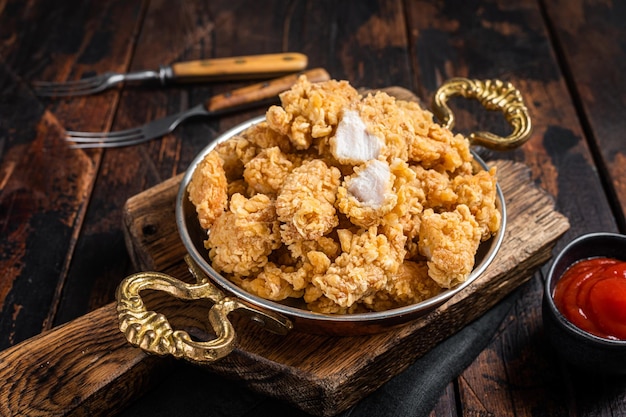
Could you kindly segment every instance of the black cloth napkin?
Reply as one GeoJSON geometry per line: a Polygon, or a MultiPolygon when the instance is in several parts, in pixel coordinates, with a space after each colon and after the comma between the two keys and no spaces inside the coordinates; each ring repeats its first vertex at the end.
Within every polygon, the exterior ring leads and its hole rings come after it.
{"type": "MultiPolygon", "coordinates": [[[[519,291],[515,291],[475,321],[438,345],[400,374],[390,380],[376,391],[351,408],[339,414],[340,417],[372,417],[405,416],[417,417],[428,416],[439,399],[445,387],[465,369],[489,343],[503,320],[514,304],[519,291]]],[[[201,416],[224,417],[274,417],[279,416],[306,417],[310,415],[288,404],[249,390],[238,383],[210,373],[196,366],[182,363],[172,375],[121,413],[123,417],[148,417],[201,416]]]]}

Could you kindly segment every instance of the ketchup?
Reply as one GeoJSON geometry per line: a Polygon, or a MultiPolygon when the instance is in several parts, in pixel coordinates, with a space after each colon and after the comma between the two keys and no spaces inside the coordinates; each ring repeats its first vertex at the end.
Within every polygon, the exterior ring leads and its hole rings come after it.
{"type": "Polygon", "coordinates": [[[556,285],[553,296],[556,307],[568,320],[581,329],[600,337],[616,340],[626,340],[626,262],[610,258],[601,257],[578,261],[567,269],[556,285]]]}

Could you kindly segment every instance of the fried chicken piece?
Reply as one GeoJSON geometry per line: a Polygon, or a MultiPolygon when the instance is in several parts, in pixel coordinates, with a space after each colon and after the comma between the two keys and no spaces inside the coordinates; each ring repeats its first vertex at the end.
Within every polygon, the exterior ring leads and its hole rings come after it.
{"type": "Polygon", "coordinates": [[[270,128],[267,122],[263,121],[245,130],[241,135],[247,140],[261,149],[266,149],[274,147],[278,147],[283,153],[287,154],[292,153],[294,149],[288,137],[270,128]]]}
{"type": "Polygon", "coordinates": [[[187,188],[190,200],[195,206],[199,221],[202,228],[206,229],[210,228],[214,221],[223,213],[227,206],[228,200],[227,192],[228,188],[226,174],[223,168],[223,161],[216,152],[210,152],[197,166],[194,170],[191,180],[187,188]]]}
{"type": "Polygon", "coordinates": [[[295,279],[305,273],[304,269],[296,268],[289,266],[283,266],[268,262],[257,276],[251,279],[242,279],[235,282],[240,286],[247,291],[258,296],[269,300],[280,301],[290,297],[299,298],[303,296],[304,290],[296,290],[289,280],[289,278],[295,279]]]}
{"type": "Polygon", "coordinates": [[[353,224],[363,227],[368,227],[380,224],[384,215],[393,209],[397,201],[397,196],[392,189],[394,178],[387,163],[379,160],[371,160],[363,165],[355,168],[354,175],[346,177],[342,185],[337,189],[337,206],[341,212],[345,214],[353,224]]]}
{"type": "Polygon", "coordinates": [[[276,211],[281,222],[285,223],[284,227],[294,226],[298,233],[306,240],[314,240],[328,233],[339,223],[334,206],[336,194],[340,179],[340,171],[335,167],[330,167],[320,160],[311,160],[294,169],[285,179],[276,199],[276,211]]]}
{"type": "Polygon", "coordinates": [[[481,240],[481,229],[466,205],[459,205],[454,212],[435,213],[432,209],[426,209],[422,216],[419,238],[419,249],[421,254],[428,259],[428,275],[443,288],[450,288],[466,280],[474,265],[475,255],[481,240]]]}
{"type": "Polygon", "coordinates": [[[472,157],[469,148],[469,142],[466,138],[459,134],[453,135],[450,130],[432,122],[428,127],[427,135],[416,135],[408,138],[408,157],[409,161],[418,163],[425,168],[430,169],[434,169],[441,172],[445,171],[452,172],[463,166],[466,162],[471,161],[472,157]]]}
{"type": "Polygon", "coordinates": [[[422,109],[418,103],[399,100],[383,92],[378,92],[374,94],[369,94],[361,101],[357,107],[360,114],[371,133],[382,139],[385,145],[381,152],[390,161],[396,158],[408,160],[408,143],[414,140],[416,136],[427,132],[426,127],[433,123],[431,113],[422,109]]]}
{"type": "Polygon", "coordinates": [[[299,150],[308,149],[315,139],[330,136],[337,125],[344,108],[348,108],[350,104],[359,98],[358,92],[346,81],[331,80],[319,83],[310,83],[305,76],[300,76],[297,82],[291,89],[280,94],[282,106],[271,106],[266,113],[266,119],[270,128],[282,135],[288,136],[295,148],[299,150]]]}
{"type": "Polygon", "coordinates": [[[381,311],[404,306],[424,301],[438,294],[442,291],[441,287],[428,275],[428,265],[424,262],[417,263],[409,261],[405,261],[400,267],[398,273],[390,276],[384,289],[376,293],[369,299],[364,300],[364,304],[371,310],[376,311],[381,311]]]}
{"type": "Polygon", "coordinates": [[[248,185],[254,193],[261,193],[271,195],[276,195],[288,174],[293,170],[295,164],[282,152],[278,146],[269,148],[263,150],[246,164],[244,168],[243,176],[248,185]]]}
{"type": "Polygon", "coordinates": [[[292,266],[278,265],[272,262],[265,264],[262,271],[253,279],[245,280],[240,280],[240,285],[245,289],[255,294],[267,299],[279,301],[290,297],[301,298],[304,294],[304,290],[310,285],[312,277],[318,274],[324,274],[332,262],[323,252],[317,251],[311,251],[306,254],[306,261],[297,266],[292,266]]]}
{"type": "Polygon", "coordinates": [[[424,193],[424,198],[423,202],[424,207],[436,209],[437,211],[453,209],[457,202],[458,196],[455,192],[450,180],[450,175],[446,172],[442,172],[432,169],[426,169],[419,165],[411,165],[411,169],[416,173],[416,177],[424,193]]]}
{"type": "MultiPolygon", "coordinates": [[[[342,307],[350,307],[362,299],[382,289],[386,284],[388,275],[396,273],[403,260],[404,252],[400,255],[396,244],[384,234],[378,232],[378,227],[373,227],[355,234],[347,230],[338,231],[343,252],[337,257],[324,274],[314,276],[311,283],[318,288],[323,295],[342,307]]],[[[309,302],[315,301],[309,297],[309,302]]]]}
{"type": "Polygon", "coordinates": [[[332,238],[327,236],[322,236],[314,240],[308,240],[303,238],[296,228],[292,225],[283,224],[281,227],[281,238],[283,242],[287,247],[291,256],[295,259],[301,260],[305,260],[308,253],[312,251],[319,251],[323,253],[328,257],[333,259],[339,254],[340,250],[339,244],[332,238]]]}
{"type": "Polygon", "coordinates": [[[339,163],[344,164],[357,165],[377,158],[384,144],[378,137],[370,133],[357,111],[345,109],[338,125],[334,136],[330,138],[329,142],[330,146],[330,152],[339,163]]]}
{"type": "Polygon", "coordinates": [[[482,231],[482,235],[481,240],[486,240],[499,230],[501,223],[501,216],[495,204],[496,198],[496,168],[494,167],[488,171],[481,171],[474,175],[464,175],[455,177],[452,181],[451,185],[458,196],[457,203],[467,205],[470,211],[480,226],[482,231]]]}
{"type": "Polygon", "coordinates": [[[255,275],[268,261],[268,257],[273,251],[281,246],[279,224],[276,217],[274,201],[264,194],[257,194],[249,199],[239,194],[234,194],[230,201],[230,208],[215,220],[205,244],[215,269],[222,272],[244,276],[255,275]]]}
{"type": "Polygon", "coordinates": [[[355,303],[348,307],[341,306],[329,298],[324,296],[318,288],[311,284],[305,291],[304,300],[310,299],[311,301],[307,303],[307,308],[314,312],[326,314],[332,314],[336,315],[341,314],[351,314],[364,312],[368,311],[359,303],[355,303]]]}
{"type": "Polygon", "coordinates": [[[223,167],[229,182],[237,180],[242,178],[244,167],[246,163],[256,156],[259,150],[255,145],[243,136],[239,135],[240,136],[235,136],[226,141],[217,144],[213,151],[219,155],[223,162],[223,167]]]}
{"type": "Polygon", "coordinates": [[[394,183],[393,188],[397,196],[397,201],[395,206],[391,212],[395,215],[394,219],[388,216],[384,219],[384,223],[397,222],[402,225],[403,231],[408,240],[411,241],[417,237],[419,230],[425,197],[425,193],[421,183],[417,178],[415,171],[404,161],[400,159],[395,159],[390,166],[390,170],[394,177],[394,183]]]}

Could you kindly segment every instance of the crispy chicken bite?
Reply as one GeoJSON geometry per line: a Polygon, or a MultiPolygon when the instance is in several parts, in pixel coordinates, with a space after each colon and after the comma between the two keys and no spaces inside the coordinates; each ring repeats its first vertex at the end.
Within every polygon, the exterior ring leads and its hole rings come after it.
{"type": "Polygon", "coordinates": [[[392,188],[394,178],[386,161],[372,160],[354,169],[354,175],[347,177],[337,191],[337,206],[342,213],[346,214],[352,223],[358,226],[367,227],[378,225],[382,220],[384,215],[393,209],[397,201],[397,197],[392,188]]]}
{"type": "Polygon", "coordinates": [[[283,153],[287,154],[293,152],[294,149],[288,137],[270,128],[267,122],[265,121],[257,124],[251,127],[241,134],[246,140],[255,145],[260,149],[265,149],[274,147],[278,147],[283,153]]]}
{"type": "Polygon", "coordinates": [[[355,165],[363,163],[378,157],[384,144],[376,135],[370,133],[357,111],[345,109],[338,125],[334,136],[330,138],[329,142],[330,146],[330,152],[339,163],[355,165]]]}
{"type": "Polygon", "coordinates": [[[315,139],[330,136],[339,122],[340,115],[344,108],[348,108],[360,95],[348,82],[332,80],[320,83],[312,84],[302,75],[296,84],[289,90],[280,94],[282,106],[273,106],[268,109],[266,116],[269,127],[279,133],[288,136],[295,148],[299,150],[304,150],[309,148],[315,139]]]}
{"type": "Polygon", "coordinates": [[[243,177],[248,185],[254,193],[260,193],[276,195],[288,175],[294,167],[293,162],[282,152],[278,146],[264,149],[252,159],[244,165],[243,177]]]}
{"type": "Polygon", "coordinates": [[[230,202],[230,209],[217,218],[212,226],[205,244],[213,265],[216,270],[226,273],[242,276],[254,275],[260,271],[268,261],[268,257],[273,251],[281,246],[279,226],[275,211],[274,201],[262,194],[258,194],[248,199],[239,194],[234,194],[230,202]]]}
{"type": "Polygon", "coordinates": [[[423,214],[420,228],[419,241],[419,252],[428,259],[429,276],[443,288],[450,288],[465,281],[469,275],[474,265],[474,258],[481,239],[481,229],[466,205],[459,205],[454,212],[435,213],[432,209],[426,209],[423,214]]]}
{"type": "Polygon", "coordinates": [[[339,223],[334,206],[336,192],[340,179],[340,171],[335,167],[330,167],[320,160],[311,160],[294,169],[285,179],[276,199],[276,210],[279,220],[288,228],[293,226],[305,240],[314,240],[328,233],[339,223]]]}
{"type": "Polygon", "coordinates": [[[384,92],[378,92],[374,94],[368,94],[357,106],[361,116],[371,133],[382,139],[385,145],[381,152],[389,161],[398,158],[406,161],[408,157],[408,144],[414,141],[420,135],[426,135],[427,127],[432,124],[432,114],[424,110],[416,103],[397,100],[384,92]]]}
{"type": "MultiPolygon", "coordinates": [[[[264,265],[263,269],[256,277],[249,279],[241,279],[237,280],[237,284],[247,291],[260,297],[271,300],[278,301],[291,297],[298,298],[302,296],[304,291],[294,289],[294,287],[289,281],[289,277],[293,280],[298,280],[298,277],[305,275],[305,270],[301,268],[296,268],[289,266],[281,266],[270,262],[264,265]]],[[[304,281],[303,276],[299,279],[304,281]]]]}
{"type": "MultiPolygon", "coordinates": [[[[418,234],[423,210],[423,203],[425,199],[425,193],[421,183],[417,178],[416,174],[406,162],[400,159],[395,159],[392,163],[390,167],[391,172],[395,178],[393,188],[397,196],[397,202],[391,213],[395,215],[395,217],[386,216],[384,223],[388,223],[391,221],[396,221],[402,226],[404,234],[409,242],[416,238],[418,234]]],[[[407,244],[412,246],[412,242],[407,244]]],[[[408,251],[411,248],[407,247],[408,251]]]]}
{"type": "Polygon", "coordinates": [[[246,163],[256,156],[259,150],[255,145],[243,136],[239,135],[219,144],[211,151],[219,155],[223,162],[223,168],[229,182],[237,180],[242,178],[244,167],[246,163]]]}
{"type": "Polygon", "coordinates": [[[452,182],[452,186],[458,196],[457,203],[467,205],[481,228],[483,241],[488,239],[499,230],[501,222],[501,215],[495,205],[496,197],[496,169],[495,167],[487,171],[481,171],[474,175],[464,175],[455,177],[452,182]]]}
{"type": "Polygon", "coordinates": [[[461,167],[468,161],[472,159],[469,149],[469,141],[461,135],[453,135],[450,130],[438,124],[433,123],[428,126],[428,130],[425,136],[420,135],[410,136],[408,139],[408,155],[409,161],[418,163],[425,168],[439,171],[453,172],[461,167]]]}
{"type": "Polygon", "coordinates": [[[428,265],[424,262],[417,263],[409,261],[405,261],[400,267],[398,273],[390,276],[385,287],[382,291],[376,292],[371,299],[364,301],[368,308],[374,311],[381,311],[404,306],[420,302],[428,299],[440,293],[442,289],[428,274],[428,265]]]}
{"type": "Polygon", "coordinates": [[[412,165],[411,168],[416,174],[416,178],[420,185],[425,197],[423,203],[424,207],[436,209],[438,211],[449,209],[454,207],[458,197],[451,185],[450,177],[447,172],[442,172],[432,169],[426,169],[419,165],[412,165]]]}
{"type": "Polygon", "coordinates": [[[326,273],[314,276],[312,280],[313,285],[319,289],[323,295],[341,307],[350,307],[364,297],[371,295],[385,287],[389,275],[397,272],[403,261],[404,253],[398,246],[394,238],[389,238],[384,234],[379,232],[377,227],[372,227],[355,234],[347,230],[338,230],[343,253],[339,255],[326,271],[326,273]]]}
{"type": "Polygon", "coordinates": [[[222,160],[217,153],[211,151],[198,165],[193,172],[192,177],[187,189],[190,201],[195,205],[201,227],[207,229],[212,225],[216,218],[222,214],[227,206],[228,200],[228,188],[226,174],[223,168],[223,164],[222,160]]]}

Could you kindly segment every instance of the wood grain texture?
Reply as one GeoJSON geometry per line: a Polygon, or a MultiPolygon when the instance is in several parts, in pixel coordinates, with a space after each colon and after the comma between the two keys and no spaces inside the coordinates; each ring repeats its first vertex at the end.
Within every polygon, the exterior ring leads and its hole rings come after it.
{"type": "Polygon", "coordinates": [[[623,137],[626,130],[626,120],[623,116],[623,110],[626,106],[626,79],[623,75],[626,71],[626,60],[616,58],[625,56],[626,28],[623,17],[626,12],[626,3],[619,1],[598,2],[587,0],[566,1],[562,0],[547,0],[545,5],[555,40],[555,49],[567,65],[567,80],[581,115],[581,122],[600,161],[600,169],[607,170],[611,181],[609,195],[614,199],[615,213],[622,229],[626,229],[626,221],[624,217],[626,210],[626,153],[623,146],[623,137]]]}
{"type": "Polygon", "coordinates": [[[0,392],[0,416],[98,416],[111,415],[149,387],[148,381],[159,375],[165,370],[166,361],[161,358],[151,357],[129,345],[117,326],[117,312],[114,304],[110,304],[69,323],[37,336],[0,353],[0,378],[3,382],[0,392]],[[151,379],[146,379],[146,375],[151,375],[151,379]]]}
{"type": "Polygon", "coordinates": [[[26,80],[34,76],[43,80],[62,80],[80,78],[84,73],[105,68],[124,69],[128,62],[128,54],[132,46],[132,35],[141,5],[117,1],[100,4],[84,5],[76,1],[69,1],[61,5],[43,4],[33,10],[24,2],[3,2],[0,7],[2,14],[0,52],[0,102],[2,150],[1,154],[0,221],[3,232],[0,236],[0,249],[4,255],[0,265],[0,349],[19,342],[52,326],[86,208],[98,171],[100,150],[89,154],[78,154],[72,151],[62,139],[62,133],[67,124],[75,122],[79,113],[81,121],[101,129],[106,127],[117,91],[82,104],[76,101],[55,102],[49,106],[33,95],[26,80]],[[106,37],[114,54],[103,51],[97,41],[106,37]],[[78,19],[70,31],[64,16],[73,15],[78,19]]]}

